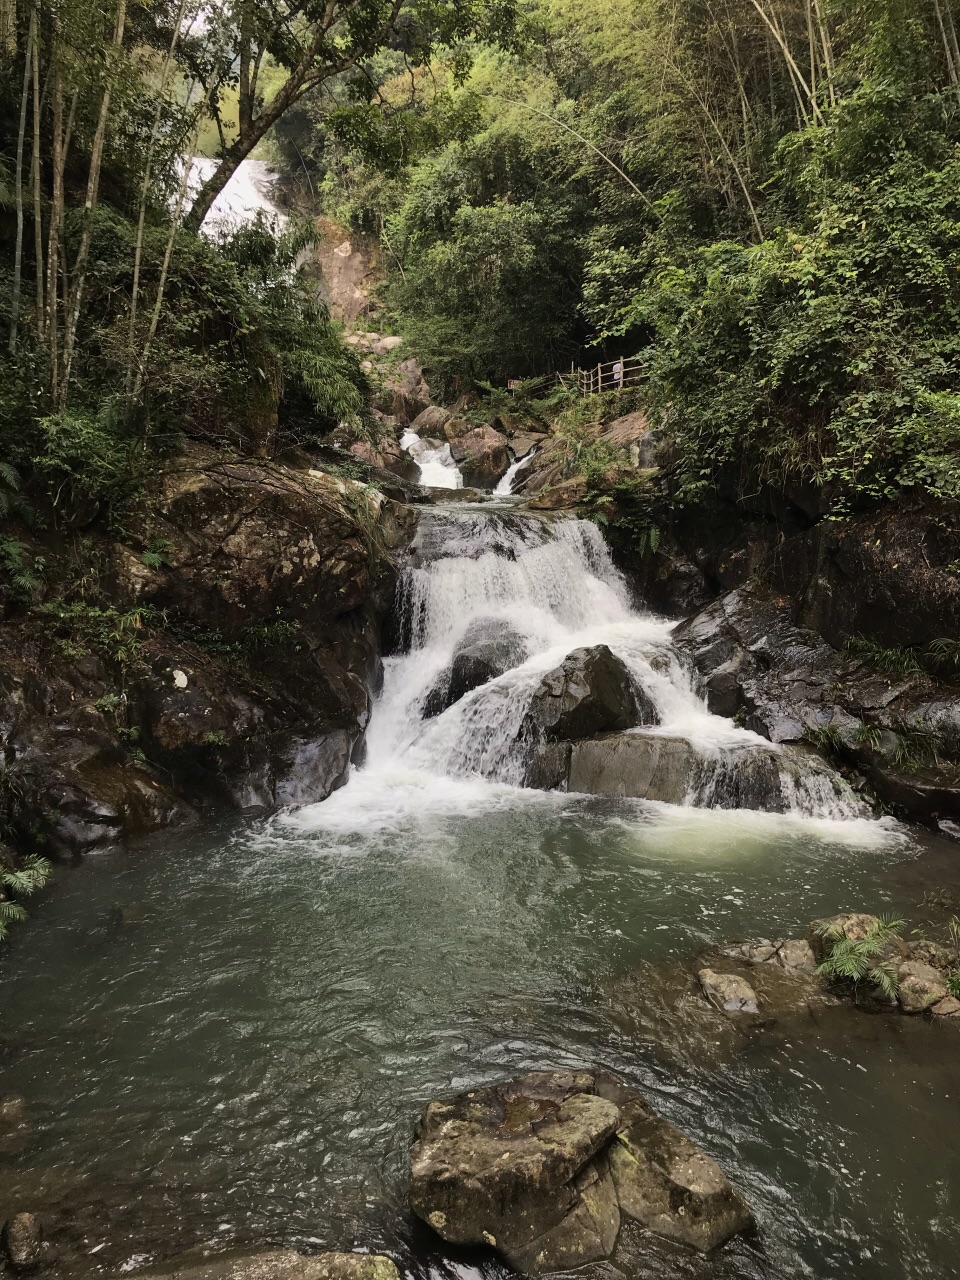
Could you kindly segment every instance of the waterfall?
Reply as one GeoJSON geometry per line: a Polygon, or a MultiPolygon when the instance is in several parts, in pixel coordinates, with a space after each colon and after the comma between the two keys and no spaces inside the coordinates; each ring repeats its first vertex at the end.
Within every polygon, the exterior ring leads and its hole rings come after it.
{"type": "Polygon", "coordinates": [[[672,621],[634,610],[625,582],[614,566],[600,530],[592,522],[466,507],[426,511],[402,585],[401,622],[406,652],[387,661],[384,688],[368,734],[368,768],[382,770],[397,766],[450,778],[481,778],[514,786],[524,785],[535,746],[523,729],[531,703],[544,676],[556,669],[573,650],[604,644],[624,663],[636,688],[657,709],[658,725],[632,729],[630,733],[682,743],[691,763],[683,804],[694,807],[771,809],[805,816],[841,819],[863,816],[864,808],[840,777],[812,755],[776,745],[709,711],[686,664],[671,642],[672,621]],[[467,631],[478,624],[494,635],[518,637],[518,663],[436,714],[429,708],[467,631]]]}
{"type": "Polygon", "coordinates": [[[463,489],[463,477],[452,455],[450,445],[431,441],[425,441],[415,432],[408,430],[403,436],[400,442],[402,448],[412,456],[420,468],[420,484],[426,487],[449,489],[463,489]]]}
{"type": "Polygon", "coordinates": [[[527,457],[513,462],[497,486],[494,491],[495,495],[500,496],[508,496],[512,495],[514,482],[520,470],[531,460],[527,457]]]}

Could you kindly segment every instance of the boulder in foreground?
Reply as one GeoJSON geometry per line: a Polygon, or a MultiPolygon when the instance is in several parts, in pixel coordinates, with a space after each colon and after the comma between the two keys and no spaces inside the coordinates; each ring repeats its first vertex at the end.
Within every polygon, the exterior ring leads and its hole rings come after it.
{"type": "Polygon", "coordinates": [[[395,1264],[388,1258],[372,1254],[330,1253],[307,1257],[292,1250],[277,1249],[252,1252],[238,1250],[217,1254],[206,1254],[200,1250],[184,1254],[136,1273],[152,1280],[400,1280],[400,1274],[395,1264]]]}
{"type": "Polygon", "coordinates": [[[532,1073],[517,1081],[471,1091],[447,1102],[431,1101],[420,1122],[411,1158],[411,1200],[414,1211],[444,1239],[457,1245],[493,1245],[517,1270],[535,1276],[605,1260],[614,1253],[623,1218],[698,1250],[711,1250],[754,1225],[751,1211],[715,1162],[672,1125],[655,1114],[640,1095],[603,1073],[532,1073]]]}

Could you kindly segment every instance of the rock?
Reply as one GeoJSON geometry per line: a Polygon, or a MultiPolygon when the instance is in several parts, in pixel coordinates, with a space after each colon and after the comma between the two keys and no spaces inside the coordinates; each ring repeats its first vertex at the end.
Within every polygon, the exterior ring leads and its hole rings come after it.
{"type": "Polygon", "coordinates": [[[736,975],[718,973],[710,969],[702,969],[698,975],[698,980],[705,996],[710,1003],[728,1013],[758,1013],[758,1006],[756,992],[745,979],[736,975]]]}
{"type": "Polygon", "coordinates": [[[949,992],[939,972],[929,965],[917,960],[909,960],[900,965],[898,971],[899,985],[896,998],[905,1013],[920,1013],[944,1000],[949,998],[949,992]]]}
{"type": "Polygon", "coordinates": [[[451,442],[451,451],[461,470],[465,486],[491,490],[509,469],[511,460],[507,439],[489,425],[471,429],[451,442]]]}
{"type": "Polygon", "coordinates": [[[518,1270],[537,1275],[567,1267],[572,1255],[582,1264],[603,1259],[611,1251],[609,1170],[603,1163],[592,1163],[616,1132],[622,1115],[615,1105],[591,1093],[593,1081],[588,1075],[534,1073],[515,1083],[477,1090],[446,1103],[430,1102],[420,1122],[411,1158],[411,1202],[415,1212],[448,1242],[463,1245],[493,1244],[518,1270]],[[602,1220],[596,1223],[589,1209],[602,1207],[602,1220]]]}
{"type": "Polygon", "coordinates": [[[36,1215],[29,1212],[19,1212],[5,1222],[2,1235],[3,1245],[11,1266],[17,1271],[25,1271],[37,1267],[44,1259],[45,1253],[41,1223],[36,1215]]]}
{"type": "Polygon", "coordinates": [[[521,460],[528,457],[543,442],[544,436],[525,433],[521,433],[510,436],[510,447],[515,460],[521,460]]]}
{"type": "Polygon", "coordinates": [[[571,755],[568,785],[571,792],[620,798],[641,798],[679,805],[683,803],[700,768],[700,757],[689,741],[681,738],[635,733],[622,733],[574,744],[571,755]]]}
{"type": "Polygon", "coordinates": [[[567,480],[558,480],[543,487],[528,502],[530,509],[547,511],[568,510],[578,507],[586,498],[588,490],[587,482],[578,476],[567,480]]]}
{"type": "Polygon", "coordinates": [[[480,619],[471,624],[456,648],[449,672],[441,678],[428,696],[423,715],[429,718],[440,714],[471,692],[525,661],[528,655],[527,643],[516,630],[501,619],[480,619]]]}
{"type": "MultiPolygon", "coordinates": [[[[818,743],[862,774],[871,790],[891,807],[934,824],[960,815],[960,702],[918,669],[892,677],[865,658],[839,652],[812,631],[794,624],[790,601],[751,587],[730,592],[675,629],[674,641],[689,653],[705,684],[709,707],[718,715],[740,716],[744,725],[778,743],[818,743]],[[904,747],[918,755],[910,769],[901,763],[904,747]]],[[[778,558],[790,558],[782,548],[778,558]]]]}
{"type": "Polygon", "coordinates": [[[842,937],[854,941],[861,941],[879,925],[878,917],[865,913],[841,913],[835,916],[814,923],[808,935],[808,941],[817,963],[821,964],[827,959],[835,942],[842,937]]]}
{"type": "Polygon", "coordinates": [[[949,995],[930,1006],[930,1012],[939,1017],[949,1017],[954,1018],[960,1015],[960,1001],[952,996],[949,995]]]}
{"type": "Polygon", "coordinates": [[[807,973],[815,973],[817,968],[817,961],[810,943],[804,939],[786,940],[778,949],[776,958],[781,967],[788,972],[807,973]]]}
{"type": "Polygon", "coordinates": [[[431,405],[418,415],[411,425],[411,430],[421,437],[436,437],[444,434],[444,428],[453,416],[450,411],[439,406],[431,405]]]}
{"type": "Polygon", "coordinates": [[[754,1227],[752,1212],[717,1164],[676,1128],[645,1108],[634,1107],[632,1122],[616,1136],[609,1157],[622,1214],[648,1230],[706,1253],[754,1227]]]}
{"type": "Polygon", "coordinates": [[[160,1263],[134,1274],[157,1280],[400,1280],[400,1274],[395,1264],[388,1258],[372,1254],[328,1253],[307,1257],[290,1250],[276,1249],[251,1253],[241,1250],[212,1254],[197,1250],[160,1263]]]}
{"type": "Polygon", "coordinates": [[[410,358],[401,362],[385,381],[376,401],[376,408],[382,412],[396,417],[402,425],[409,426],[431,403],[430,388],[417,361],[410,358]]]}
{"type": "Polygon", "coordinates": [[[940,972],[941,976],[948,975],[955,970],[960,969],[960,964],[953,949],[930,940],[920,939],[910,944],[910,958],[924,962],[940,972]]]}
{"type": "Polygon", "coordinates": [[[600,645],[571,652],[561,665],[544,677],[533,696],[526,720],[527,729],[552,740],[579,740],[607,732],[625,729],[642,722],[655,723],[655,710],[647,699],[638,706],[629,671],[607,646],[600,645]]]}
{"type": "Polygon", "coordinates": [[[415,484],[419,481],[420,469],[413,457],[401,448],[395,437],[385,434],[375,442],[364,440],[353,443],[349,448],[350,454],[372,467],[380,469],[398,477],[408,483],[415,484]]]}
{"type": "Polygon", "coordinates": [[[8,1095],[0,1100],[0,1156],[16,1156],[21,1154],[29,1147],[32,1136],[32,1129],[30,1125],[24,1098],[19,1095],[8,1095]]]}
{"type": "Polygon", "coordinates": [[[532,1073],[516,1082],[474,1090],[447,1103],[431,1102],[420,1123],[411,1158],[411,1202],[416,1213],[451,1244],[493,1246],[517,1269],[531,1276],[571,1269],[612,1256],[623,1216],[637,1221],[642,1227],[701,1250],[710,1250],[753,1224],[751,1212],[716,1164],[679,1131],[655,1115],[639,1095],[603,1073],[532,1073]]]}

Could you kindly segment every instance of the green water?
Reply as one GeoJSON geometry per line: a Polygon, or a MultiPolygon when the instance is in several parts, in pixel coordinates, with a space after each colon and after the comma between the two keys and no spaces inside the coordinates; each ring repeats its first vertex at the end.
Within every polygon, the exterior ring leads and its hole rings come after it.
{"type": "Polygon", "coordinates": [[[950,904],[922,905],[930,883],[960,897],[960,862],[953,847],[884,832],[873,824],[826,824],[751,815],[659,809],[395,775],[348,791],[295,819],[237,825],[92,858],[77,869],[66,869],[3,954],[4,1092],[24,1095],[35,1132],[28,1151],[0,1167],[4,1204],[44,1214],[58,1248],[61,1275],[112,1272],[210,1240],[387,1249],[412,1273],[463,1275],[498,1269],[491,1259],[445,1263],[436,1243],[411,1225],[404,1204],[405,1163],[415,1119],[426,1099],[533,1068],[604,1065],[638,1084],[659,1108],[709,1150],[747,1193],[762,1225],[759,1250],[736,1244],[711,1261],[651,1247],[643,1276],[897,1279],[955,1275],[960,1158],[953,1132],[960,1086],[960,1032],[949,1026],[850,1011],[733,1043],[686,1017],[681,1001],[700,951],[726,939],[796,932],[817,915],[845,908],[909,911],[912,919],[942,920],[950,904]]]}

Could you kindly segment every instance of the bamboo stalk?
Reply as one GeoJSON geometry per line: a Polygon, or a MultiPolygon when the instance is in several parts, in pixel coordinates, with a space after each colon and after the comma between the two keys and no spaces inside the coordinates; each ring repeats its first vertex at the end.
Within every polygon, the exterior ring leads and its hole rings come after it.
{"type": "Polygon", "coordinates": [[[15,195],[17,224],[15,245],[14,274],[11,295],[9,350],[12,356],[16,351],[19,320],[19,307],[21,287],[24,225],[23,172],[23,158],[26,128],[27,107],[30,89],[32,66],[32,51],[36,36],[36,9],[32,8],[24,56],[24,64],[15,169],[15,195]]]}

